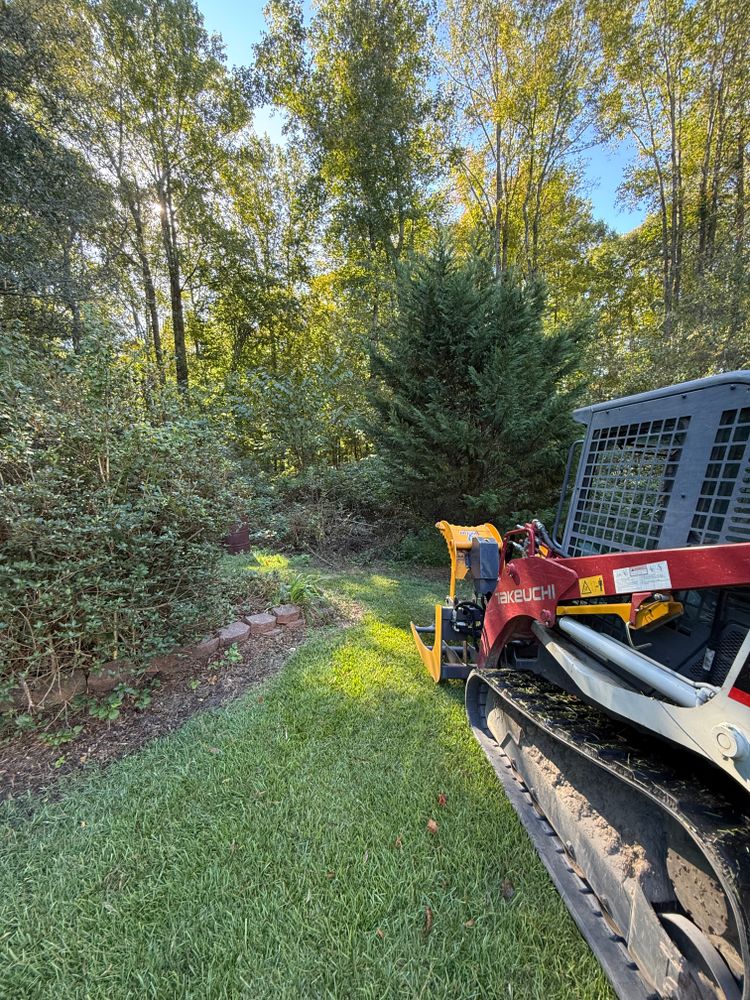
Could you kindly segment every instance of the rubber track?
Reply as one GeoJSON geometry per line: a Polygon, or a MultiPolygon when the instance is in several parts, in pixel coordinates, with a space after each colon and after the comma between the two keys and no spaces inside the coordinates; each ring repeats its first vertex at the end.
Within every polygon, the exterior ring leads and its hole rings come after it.
{"type": "Polygon", "coordinates": [[[485,708],[487,684],[504,702],[503,709],[518,720],[519,716],[658,803],[689,833],[710,863],[735,912],[742,949],[744,976],[743,1000],[750,1000],[750,823],[727,780],[687,751],[677,752],[660,740],[646,737],[534,674],[506,669],[475,670],[466,683],[467,715],[475,733],[575,920],[622,1000],[654,997],[627,952],[623,939],[611,930],[591,888],[574,871],[558,838],[531,801],[531,796],[487,726],[485,708]]]}

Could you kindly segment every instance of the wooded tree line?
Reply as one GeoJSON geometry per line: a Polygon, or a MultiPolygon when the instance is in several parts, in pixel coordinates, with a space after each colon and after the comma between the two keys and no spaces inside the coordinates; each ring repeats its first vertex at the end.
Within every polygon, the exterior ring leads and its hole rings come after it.
{"type": "Polygon", "coordinates": [[[198,405],[231,414],[238,439],[279,468],[360,456],[370,446],[359,422],[369,379],[369,347],[394,312],[394,271],[447,231],[460,256],[478,244],[491,253],[498,281],[507,273],[544,278],[548,297],[547,326],[586,314],[595,330],[579,361],[591,395],[600,396],[748,363],[747,241],[745,217],[750,13],[731,0],[629,0],[617,6],[596,0],[444,0],[434,10],[425,3],[321,0],[307,22],[298,0],[270,0],[267,31],[242,68],[228,69],[219,37],[209,35],[191,0],[76,0],[64,8],[46,0],[12,0],[0,12],[0,318],[48,347],[79,351],[88,328],[107,325],[139,373],[147,406],[171,383],[198,405]],[[624,141],[634,150],[621,197],[649,209],[643,225],[619,236],[593,215],[581,162],[593,144],[624,141]],[[253,130],[253,110],[268,103],[284,110],[287,141],[277,147],[253,130]]]}

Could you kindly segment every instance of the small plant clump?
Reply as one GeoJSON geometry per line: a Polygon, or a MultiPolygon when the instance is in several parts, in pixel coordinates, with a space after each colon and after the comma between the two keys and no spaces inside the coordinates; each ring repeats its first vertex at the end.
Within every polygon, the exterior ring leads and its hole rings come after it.
{"type": "Polygon", "coordinates": [[[79,736],[83,729],[82,723],[71,727],[58,730],[41,733],[40,736],[41,741],[48,746],[54,747],[58,747],[73,741],[79,736]]]}
{"type": "Polygon", "coordinates": [[[113,721],[117,719],[124,704],[128,705],[136,710],[144,710],[152,703],[152,689],[158,686],[158,681],[153,681],[149,687],[136,688],[125,684],[118,685],[111,693],[100,699],[96,699],[90,696],[84,696],[82,703],[87,709],[88,715],[94,718],[106,721],[113,721]]]}
{"type": "Polygon", "coordinates": [[[289,579],[280,581],[278,592],[278,604],[284,604],[289,603],[297,605],[306,611],[310,611],[323,600],[323,594],[320,584],[319,576],[312,574],[296,573],[289,579]]]}
{"type": "Polygon", "coordinates": [[[242,654],[237,644],[233,643],[225,650],[220,659],[216,665],[218,666],[227,667],[242,662],[242,654]]]}

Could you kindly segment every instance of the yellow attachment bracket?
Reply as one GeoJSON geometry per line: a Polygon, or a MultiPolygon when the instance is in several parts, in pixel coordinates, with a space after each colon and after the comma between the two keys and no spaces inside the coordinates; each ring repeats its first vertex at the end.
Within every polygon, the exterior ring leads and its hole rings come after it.
{"type": "Polygon", "coordinates": [[[441,680],[441,672],[442,644],[441,640],[442,632],[442,607],[439,603],[435,608],[435,624],[433,645],[429,646],[424,643],[414,623],[411,623],[411,630],[419,655],[433,680],[437,683],[441,680]]]}
{"type": "Polygon", "coordinates": [[[478,538],[492,539],[496,541],[498,546],[502,546],[502,537],[494,526],[488,523],[476,526],[453,525],[444,520],[436,523],[447,544],[451,561],[451,574],[449,596],[452,601],[455,597],[456,582],[466,577],[469,571],[469,555],[473,539],[478,538]]]}
{"type": "Polygon", "coordinates": [[[641,604],[634,614],[631,603],[564,605],[559,605],[557,609],[558,616],[567,615],[579,616],[584,615],[615,615],[621,618],[623,622],[636,630],[661,624],[680,616],[683,612],[683,605],[679,602],[668,600],[657,600],[641,604]]]}

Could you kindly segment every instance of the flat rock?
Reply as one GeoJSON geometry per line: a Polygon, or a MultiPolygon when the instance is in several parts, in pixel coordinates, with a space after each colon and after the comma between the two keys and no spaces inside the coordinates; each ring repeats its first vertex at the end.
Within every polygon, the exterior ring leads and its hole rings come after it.
{"type": "Polygon", "coordinates": [[[133,665],[130,661],[111,661],[103,666],[99,672],[88,674],[86,689],[88,693],[101,694],[111,691],[120,684],[126,683],[132,679],[133,665]]]}
{"type": "Polygon", "coordinates": [[[251,633],[251,626],[242,621],[236,621],[219,630],[218,637],[221,647],[227,647],[235,643],[240,643],[246,640],[251,633]]]}
{"type": "Polygon", "coordinates": [[[217,653],[220,647],[220,640],[218,636],[214,636],[204,640],[195,646],[189,651],[191,660],[204,662],[217,653]]]}
{"type": "MultiPolygon", "coordinates": [[[[29,692],[35,707],[52,707],[70,702],[76,695],[86,692],[86,676],[80,669],[58,674],[51,688],[48,681],[43,683],[34,682],[29,685],[29,692]]],[[[19,690],[14,700],[17,705],[26,705],[26,700],[25,694],[19,690]]]]}
{"type": "Polygon", "coordinates": [[[146,674],[175,672],[186,662],[189,657],[190,649],[184,648],[152,659],[146,671],[146,674]]]}
{"type": "Polygon", "coordinates": [[[287,625],[299,622],[302,618],[302,613],[300,608],[293,604],[285,604],[273,608],[272,611],[276,618],[278,623],[282,625],[287,625]]]}
{"type": "Polygon", "coordinates": [[[251,615],[246,618],[251,635],[255,636],[267,634],[273,631],[276,625],[276,618],[274,614],[264,613],[251,615]]]}

